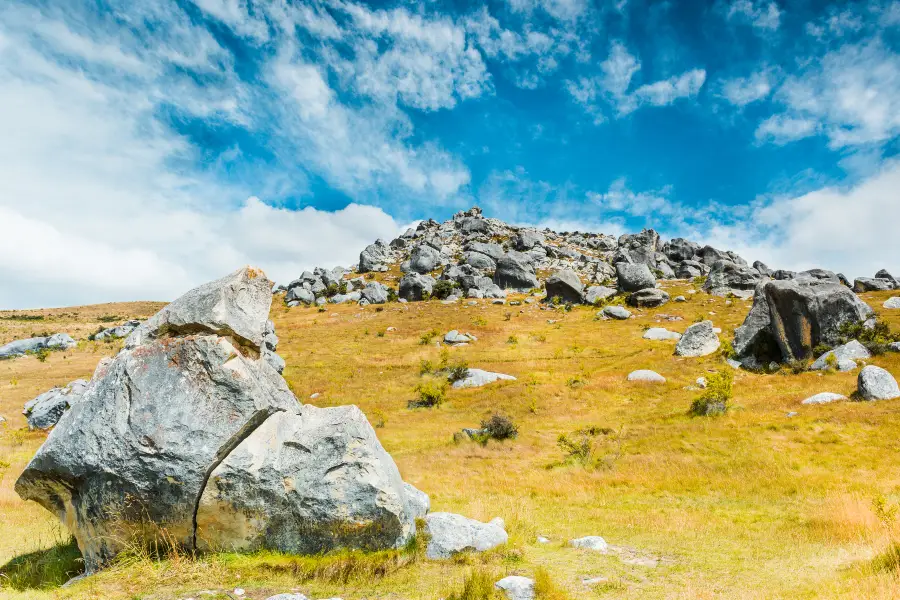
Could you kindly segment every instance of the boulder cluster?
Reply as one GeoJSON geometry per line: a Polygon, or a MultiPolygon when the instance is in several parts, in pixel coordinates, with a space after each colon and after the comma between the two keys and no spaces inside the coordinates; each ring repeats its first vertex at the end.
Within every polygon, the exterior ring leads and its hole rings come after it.
{"type": "Polygon", "coordinates": [[[72,337],[65,333],[58,333],[48,336],[36,337],[13,341],[0,347],[0,359],[14,358],[19,356],[44,350],[66,350],[74,347],[78,344],[72,337]]]}

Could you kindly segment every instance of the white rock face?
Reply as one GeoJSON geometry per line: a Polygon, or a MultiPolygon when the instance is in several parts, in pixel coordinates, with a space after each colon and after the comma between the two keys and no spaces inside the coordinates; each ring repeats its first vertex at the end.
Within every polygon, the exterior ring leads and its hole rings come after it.
{"type": "Polygon", "coordinates": [[[638,370],[631,373],[627,376],[627,381],[642,382],[661,383],[665,383],[666,379],[654,371],[648,370],[638,370]]]}
{"type": "Polygon", "coordinates": [[[900,309],[900,297],[892,297],[886,301],[883,305],[884,308],[891,309],[900,309]]]}
{"type": "Polygon", "coordinates": [[[570,546],[578,548],[589,549],[591,550],[604,552],[608,550],[608,544],[601,536],[587,536],[580,538],[574,539],[570,541],[570,546]]]}
{"type": "Polygon", "coordinates": [[[426,552],[426,556],[431,559],[447,559],[460,552],[467,551],[473,551],[482,552],[506,543],[508,538],[503,521],[499,518],[486,523],[481,522],[455,514],[442,512],[430,513],[425,517],[426,525],[426,532],[430,537],[426,552]]]}
{"type": "Polygon", "coordinates": [[[659,341],[680,340],[682,336],[679,333],[670,331],[664,328],[653,327],[647,330],[642,337],[645,339],[659,341]]]}
{"type": "Polygon", "coordinates": [[[834,357],[836,367],[842,371],[856,369],[856,364],[853,360],[871,359],[871,354],[866,347],[856,340],[852,340],[846,344],[837,347],[821,356],[810,366],[810,370],[824,370],[828,368],[828,361],[830,356],[834,357]]]}
{"type": "Polygon", "coordinates": [[[478,387],[492,383],[499,380],[517,380],[512,376],[499,373],[495,373],[479,369],[469,368],[467,377],[453,383],[452,386],[455,389],[478,387]]]}
{"type": "Polygon", "coordinates": [[[718,350],[720,346],[720,342],[711,321],[705,321],[689,326],[679,341],[675,350],[675,354],[679,356],[690,357],[699,357],[711,354],[718,350]]]}
{"type": "Polygon", "coordinates": [[[873,365],[869,365],[862,369],[858,377],[858,392],[861,398],[865,400],[887,400],[900,398],[900,389],[896,380],[889,372],[882,368],[873,365]]]}
{"type": "Polygon", "coordinates": [[[828,392],[821,392],[802,401],[802,404],[806,405],[823,404],[839,401],[847,400],[846,396],[840,394],[828,392]]]}
{"type": "Polygon", "coordinates": [[[521,576],[508,576],[495,583],[495,587],[504,591],[506,596],[510,600],[534,600],[535,596],[534,589],[534,580],[521,576]]]}

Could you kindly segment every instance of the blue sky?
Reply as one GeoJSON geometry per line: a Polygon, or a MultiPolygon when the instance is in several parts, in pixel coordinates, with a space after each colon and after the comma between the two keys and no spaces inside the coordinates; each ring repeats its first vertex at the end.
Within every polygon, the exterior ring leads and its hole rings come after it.
{"type": "Polygon", "coordinates": [[[900,167],[897,160],[900,117],[900,0],[837,2],[758,0],[675,1],[501,0],[494,2],[289,2],[285,0],[80,0],[36,2],[13,0],[0,7],[0,272],[0,308],[174,296],[189,286],[249,262],[263,266],[275,280],[288,280],[309,266],[353,263],[359,250],[377,237],[390,237],[417,218],[443,219],[476,203],[489,215],[522,224],[618,233],[653,227],[669,237],[688,236],[787,268],[827,267],[865,276],[884,266],[900,271],[900,167]]]}

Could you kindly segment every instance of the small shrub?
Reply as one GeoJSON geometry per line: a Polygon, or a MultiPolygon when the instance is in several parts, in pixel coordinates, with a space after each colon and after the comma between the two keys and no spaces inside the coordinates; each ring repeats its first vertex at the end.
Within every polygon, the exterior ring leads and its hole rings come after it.
{"type": "Polygon", "coordinates": [[[376,331],[376,336],[380,338],[386,337],[385,336],[385,330],[381,330],[377,332],[376,331]]]}
{"type": "Polygon", "coordinates": [[[542,567],[536,569],[534,576],[534,594],[535,600],[570,600],[570,596],[554,582],[546,569],[542,567]]]}
{"type": "Polygon", "coordinates": [[[325,305],[320,305],[318,308],[318,312],[321,313],[323,313],[327,311],[327,309],[325,305]]]}
{"type": "Polygon", "coordinates": [[[583,379],[576,377],[570,377],[566,382],[566,386],[573,389],[585,385],[585,381],[583,379]]]}
{"type": "Polygon", "coordinates": [[[825,360],[826,369],[831,370],[836,370],[838,365],[838,361],[836,355],[832,353],[827,356],[825,360]]]}
{"type": "Polygon", "coordinates": [[[728,410],[733,394],[733,373],[727,369],[718,372],[707,377],[707,387],[701,396],[694,400],[689,413],[695,416],[711,416],[723,414],[728,410]]]}
{"type": "Polygon", "coordinates": [[[514,335],[510,335],[507,340],[507,344],[514,345],[518,343],[518,337],[514,335]]]}
{"type": "Polygon", "coordinates": [[[388,287],[387,290],[387,298],[388,302],[394,302],[398,300],[398,294],[396,289],[392,287],[388,287]]]}
{"type": "Polygon", "coordinates": [[[421,375],[432,374],[435,370],[434,364],[429,360],[423,358],[420,362],[420,366],[419,373],[421,375]]]}
{"type": "Polygon", "coordinates": [[[340,293],[340,289],[337,283],[332,283],[327,286],[324,295],[329,298],[330,298],[340,293]]]}
{"type": "Polygon", "coordinates": [[[825,354],[833,349],[830,345],[824,343],[820,343],[814,347],[812,352],[814,357],[818,358],[825,354]]]}
{"type": "Polygon", "coordinates": [[[374,428],[383,428],[386,423],[386,419],[384,413],[380,411],[375,411],[373,414],[372,424],[374,428]]]}
{"type": "Polygon", "coordinates": [[[451,384],[466,379],[469,375],[469,369],[468,364],[463,360],[458,358],[458,360],[448,365],[446,370],[448,374],[447,375],[448,380],[451,384]]]}
{"type": "Polygon", "coordinates": [[[458,286],[455,282],[444,280],[439,280],[433,285],[432,294],[431,292],[432,297],[443,300],[450,296],[458,286]]]}
{"type": "Polygon", "coordinates": [[[700,276],[693,278],[693,283],[697,286],[703,286],[707,281],[708,277],[706,276],[700,276]]]}
{"type": "Polygon", "coordinates": [[[737,359],[737,354],[734,349],[732,341],[728,339],[724,339],[726,340],[722,340],[720,348],[720,353],[724,359],[737,359]]]}
{"type": "Polygon", "coordinates": [[[558,306],[563,303],[562,302],[562,298],[559,296],[552,296],[554,297],[550,298],[549,303],[554,306],[558,306]]]}
{"type": "Polygon", "coordinates": [[[486,326],[487,324],[487,320],[480,316],[475,318],[472,322],[473,326],[486,326]]]}
{"type": "Polygon", "coordinates": [[[573,462],[585,465],[591,462],[591,458],[593,453],[593,441],[591,436],[576,432],[576,435],[571,437],[561,433],[557,440],[557,445],[566,455],[565,462],[573,462]]]}
{"type": "Polygon", "coordinates": [[[433,329],[429,331],[422,334],[419,341],[420,345],[429,345],[440,333],[436,330],[433,329]]]}
{"type": "Polygon", "coordinates": [[[888,351],[891,343],[900,341],[900,333],[892,332],[889,325],[883,321],[877,320],[872,327],[866,327],[864,322],[852,323],[846,323],[841,326],[840,333],[841,344],[846,343],[854,339],[858,340],[861,343],[874,355],[879,355],[888,351]]]}
{"type": "Polygon", "coordinates": [[[432,294],[432,293],[426,290],[422,292],[422,301],[426,302],[431,300],[432,294]]]}
{"type": "Polygon", "coordinates": [[[481,421],[481,428],[483,432],[483,444],[489,439],[500,440],[515,439],[518,434],[518,426],[508,417],[504,415],[495,413],[489,419],[481,421]]]}
{"type": "Polygon", "coordinates": [[[47,348],[40,348],[33,353],[37,360],[41,362],[46,362],[46,361],[50,354],[50,350],[47,348]]]}
{"type": "Polygon", "coordinates": [[[419,407],[424,408],[428,408],[440,406],[446,399],[447,384],[445,380],[431,379],[427,379],[416,386],[415,391],[417,395],[417,399],[410,402],[410,407],[415,408],[419,407]]]}
{"type": "Polygon", "coordinates": [[[512,313],[510,312],[506,312],[504,315],[504,321],[510,321],[512,317],[512,313]]]}
{"type": "Polygon", "coordinates": [[[500,591],[494,585],[496,578],[486,571],[480,570],[475,570],[468,574],[463,583],[463,586],[461,590],[453,592],[446,596],[446,600],[496,600],[502,598],[500,591]]]}

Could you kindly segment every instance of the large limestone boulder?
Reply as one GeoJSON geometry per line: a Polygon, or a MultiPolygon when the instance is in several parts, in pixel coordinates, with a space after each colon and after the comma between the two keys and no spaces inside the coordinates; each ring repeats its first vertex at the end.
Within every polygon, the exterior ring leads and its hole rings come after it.
{"type": "Polygon", "coordinates": [[[361,273],[385,270],[387,264],[391,260],[389,247],[384,241],[379,239],[374,243],[368,246],[361,252],[359,261],[358,270],[361,273]]]}
{"type": "Polygon", "coordinates": [[[319,408],[304,406],[302,412],[287,411],[275,413],[242,440],[213,470],[199,501],[196,519],[198,548],[247,551],[265,549],[304,554],[320,553],[339,548],[355,548],[373,550],[403,546],[415,532],[414,515],[397,467],[383,448],[362,412],[356,407],[319,408]]]}
{"type": "Polygon", "coordinates": [[[415,272],[422,274],[426,274],[436,269],[441,263],[441,256],[439,251],[426,244],[420,244],[414,248],[410,256],[410,269],[415,272]]]}
{"type": "Polygon", "coordinates": [[[732,294],[742,297],[749,297],[761,280],[762,276],[758,270],[749,266],[735,263],[728,260],[719,260],[714,263],[703,288],[707,292],[714,295],[725,296],[732,294]]]}
{"type": "Polygon", "coordinates": [[[252,352],[260,352],[271,302],[272,283],[261,270],[246,266],[218,280],[202,285],[188,292],[162,309],[155,315],[136,328],[126,340],[125,347],[132,349],[153,340],[193,334],[206,334],[231,338],[236,345],[245,347],[252,352]]]}
{"type": "Polygon", "coordinates": [[[0,347],[0,359],[11,358],[24,355],[30,352],[34,352],[45,349],[54,350],[66,350],[76,346],[77,342],[67,334],[63,333],[59,333],[46,337],[37,337],[13,341],[0,347]]]}
{"type": "Polygon", "coordinates": [[[887,400],[900,398],[900,388],[895,378],[886,370],[878,366],[870,365],[863,368],[858,376],[858,393],[860,398],[867,401],[878,400],[887,400]]]}
{"type": "Polygon", "coordinates": [[[430,295],[436,282],[430,275],[423,275],[413,272],[405,275],[401,280],[399,286],[399,297],[411,301],[419,301],[430,295]]]}
{"type": "Polygon", "coordinates": [[[628,292],[635,292],[641,290],[655,287],[656,283],[656,279],[648,266],[642,263],[617,263],[616,267],[619,289],[628,292]]]}
{"type": "Polygon", "coordinates": [[[531,265],[522,257],[512,253],[508,253],[500,258],[497,262],[497,266],[494,275],[494,283],[502,289],[509,289],[525,291],[539,287],[540,285],[531,265]]]}
{"type": "Polygon", "coordinates": [[[547,298],[553,298],[558,297],[564,302],[575,304],[581,304],[584,300],[584,286],[576,273],[570,269],[563,269],[557,271],[546,280],[545,285],[547,298]]]}
{"type": "Polygon", "coordinates": [[[628,301],[629,305],[641,308],[653,308],[661,306],[667,303],[670,298],[669,294],[663,290],[655,288],[649,288],[636,291],[628,296],[628,301]]]}
{"type": "Polygon", "coordinates": [[[306,503],[294,522],[309,530],[312,547],[330,535],[331,544],[390,547],[411,535],[406,496],[395,467],[355,408],[319,410],[301,406],[266,356],[273,353],[278,339],[268,318],[271,283],[256,269],[246,268],[187,293],[138,328],[115,358],[101,363],[79,401],[70,407],[16,482],[15,490],[24,499],[39,502],[69,527],[79,544],[88,571],[93,571],[129,545],[172,541],[185,547],[291,547],[282,528],[251,529],[264,519],[277,524],[297,505],[290,489],[291,478],[298,482],[306,503]],[[246,486],[238,498],[231,496],[224,481],[246,486]],[[260,497],[269,498],[265,512],[252,513],[260,497]],[[258,453],[262,443],[272,442],[272,455],[258,453]],[[208,478],[215,473],[219,482],[207,493],[208,478]],[[202,540],[198,540],[198,517],[202,514],[202,540]],[[239,518],[249,519],[245,527],[234,529],[239,518]],[[249,455],[258,459],[243,472],[249,455]],[[358,538],[340,530],[344,526],[358,533],[358,538]],[[340,496],[345,504],[328,503],[340,496]],[[315,490],[303,486],[315,480],[315,490]]]}
{"type": "Polygon", "coordinates": [[[691,357],[697,357],[706,356],[715,352],[720,346],[720,341],[714,330],[713,322],[707,320],[692,325],[688,327],[680,339],[675,349],[676,356],[691,357]]]}
{"type": "Polygon", "coordinates": [[[824,370],[828,368],[830,362],[837,366],[840,371],[856,369],[855,360],[863,360],[871,358],[871,354],[866,347],[856,340],[852,340],[846,344],[837,347],[823,354],[810,366],[810,370],[824,370]],[[848,364],[849,369],[842,368],[843,364],[848,364]]]}
{"type": "Polygon", "coordinates": [[[140,320],[129,320],[121,325],[106,329],[94,335],[94,340],[101,341],[108,339],[117,339],[127,337],[136,328],[140,325],[140,320]]]}

